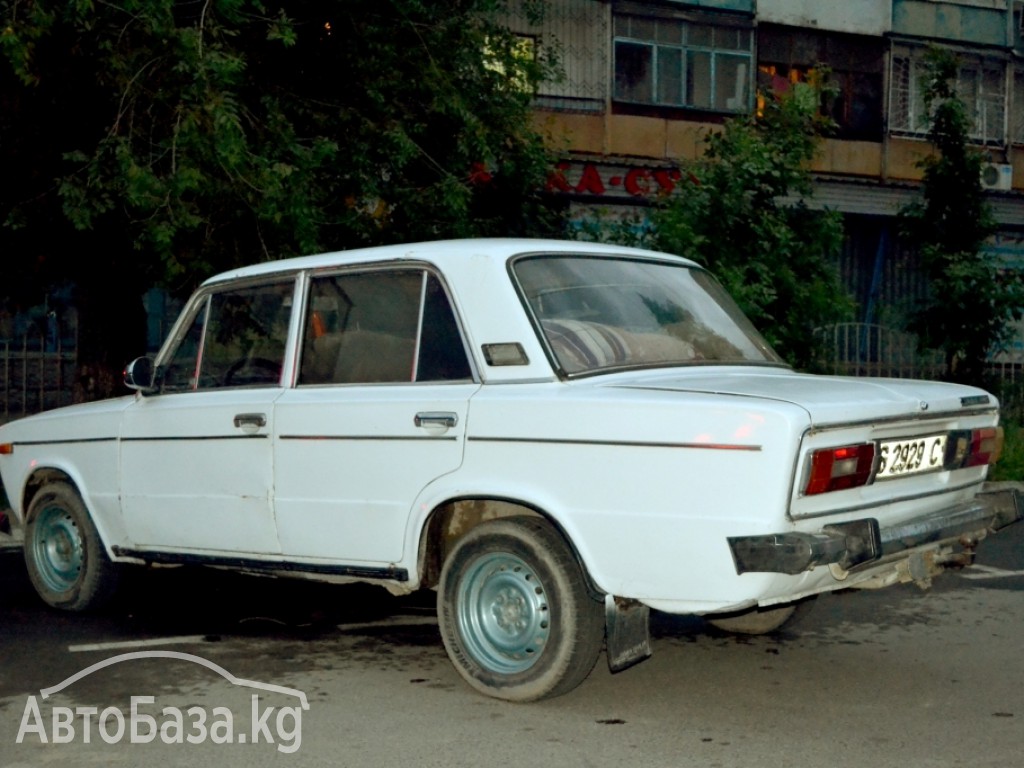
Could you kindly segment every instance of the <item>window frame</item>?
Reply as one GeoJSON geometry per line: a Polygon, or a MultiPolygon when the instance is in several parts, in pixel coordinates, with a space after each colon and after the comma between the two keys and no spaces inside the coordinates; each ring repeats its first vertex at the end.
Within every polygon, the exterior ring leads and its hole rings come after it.
{"type": "Polygon", "coordinates": [[[293,358],[291,352],[295,321],[300,307],[297,297],[301,283],[300,274],[292,272],[243,280],[220,282],[201,287],[184,307],[157,357],[154,376],[155,394],[176,394],[218,391],[258,387],[264,388],[289,386],[289,363],[293,358]],[[281,358],[281,370],[276,383],[244,384],[201,387],[199,381],[206,350],[210,326],[212,302],[215,296],[275,285],[291,286],[290,299],[291,305],[281,358]],[[182,388],[167,389],[165,379],[167,371],[176,354],[194,327],[200,314],[203,314],[201,334],[193,360],[194,364],[190,385],[182,388]]]}
{"type": "Polygon", "coordinates": [[[292,380],[292,386],[298,388],[353,386],[376,386],[457,384],[471,382],[479,382],[478,370],[465,331],[465,326],[451,292],[441,273],[433,265],[413,262],[412,263],[365,264],[317,269],[307,273],[299,289],[302,297],[301,312],[298,317],[292,380]],[[307,351],[306,337],[311,325],[309,315],[312,310],[312,291],[315,280],[376,273],[392,273],[396,272],[419,272],[421,281],[418,292],[418,306],[413,350],[412,377],[407,381],[389,381],[341,382],[333,381],[301,382],[301,375],[304,355],[307,351]],[[462,352],[465,358],[468,377],[445,379],[419,379],[425,310],[428,286],[431,279],[436,281],[447,303],[462,352]]]}
{"type": "MultiPolygon", "coordinates": [[[[682,109],[717,114],[748,114],[753,106],[753,87],[756,75],[755,36],[753,27],[743,24],[731,24],[715,19],[641,14],[623,10],[614,13],[612,23],[611,99],[617,104],[668,109],[682,109]],[[620,90],[620,45],[646,49],[648,64],[645,82],[651,97],[635,97],[620,90]],[[664,76],[661,58],[670,54],[678,55],[679,69],[676,77],[680,90],[677,100],[663,100],[661,83],[664,76]],[[693,60],[695,56],[707,57],[709,77],[701,83],[707,90],[706,103],[699,103],[694,94],[700,90],[693,86],[693,60]],[[732,108],[728,104],[736,95],[723,95],[721,91],[724,73],[735,72],[744,85],[741,103],[732,108]],[[726,32],[746,36],[746,47],[727,47],[718,42],[718,37],[726,32]],[[694,30],[706,30],[710,35],[710,43],[692,41],[691,35],[694,30]],[[643,36],[633,33],[633,25],[639,22],[652,25],[650,34],[643,36]],[[659,24],[675,27],[676,41],[663,38],[659,24]],[[740,60],[732,67],[724,66],[723,61],[731,59],[740,60]]],[[[732,84],[734,94],[737,86],[732,84]]]]}
{"type": "MultiPolygon", "coordinates": [[[[971,110],[973,119],[969,137],[973,143],[988,146],[1006,146],[1009,139],[1010,105],[1008,95],[1008,80],[1010,73],[1008,62],[1002,57],[980,55],[975,52],[953,50],[959,61],[956,90],[971,110]],[[986,72],[998,71],[999,83],[995,88],[985,89],[986,72]],[[998,106],[998,124],[993,131],[988,125],[989,111],[998,106]],[[964,86],[965,72],[975,71],[974,82],[968,91],[964,86]]],[[[923,88],[920,81],[924,70],[924,54],[926,49],[919,46],[899,45],[893,47],[890,57],[888,123],[888,134],[897,138],[926,139],[929,130],[925,113],[923,88]],[[907,71],[905,77],[900,70],[905,67],[907,71]],[[904,110],[900,103],[901,98],[906,106],[904,110]]]]}

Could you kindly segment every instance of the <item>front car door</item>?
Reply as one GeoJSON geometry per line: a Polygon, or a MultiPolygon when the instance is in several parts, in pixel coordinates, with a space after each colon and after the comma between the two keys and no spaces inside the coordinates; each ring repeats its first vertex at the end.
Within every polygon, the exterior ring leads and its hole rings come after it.
{"type": "Polygon", "coordinates": [[[469,399],[477,388],[455,315],[441,281],[429,268],[410,266],[310,276],[304,338],[295,387],[285,392],[276,405],[275,508],[282,551],[286,559],[383,569],[402,558],[406,526],[416,497],[433,480],[461,465],[469,399]]]}
{"type": "Polygon", "coordinates": [[[121,446],[121,485],[123,513],[129,537],[141,551],[160,552],[277,554],[280,550],[272,508],[272,440],[273,403],[280,396],[295,287],[295,277],[209,290],[199,295],[178,327],[176,344],[164,355],[157,370],[158,392],[139,398],[124,414],[121,446]]]}

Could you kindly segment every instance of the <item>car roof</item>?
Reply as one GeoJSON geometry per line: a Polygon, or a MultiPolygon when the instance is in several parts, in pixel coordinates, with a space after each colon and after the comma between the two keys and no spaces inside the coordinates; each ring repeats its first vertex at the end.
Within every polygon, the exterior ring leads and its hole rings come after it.
{"type": "Polygon", "coordinates": [[[674,255],[616,245],[552,239],[508,238],[478,238],[470,239],[429,241],[345,250],[258,263],[221,273],[206,280],[204,285],[241,278],[247,278],[306,270],[395,261],[428,261],[444,269],[470,257],[489,259],[503,263],[510,257],[530,253],[559,253],[585,255],[619,255],[649,258],[694,265],[692,261],[674,255]]]}

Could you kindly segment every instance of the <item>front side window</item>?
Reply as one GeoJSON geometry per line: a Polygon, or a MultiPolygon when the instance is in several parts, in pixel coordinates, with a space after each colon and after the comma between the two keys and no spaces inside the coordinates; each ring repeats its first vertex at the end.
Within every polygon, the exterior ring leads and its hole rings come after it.
{"type": "Polygon", "coordinates": [[[449,300],[438,278],[426,270],[410,268],[398,270],[385,270],[314,277],[311,282],[299,378],[299,385],[390,383],[466,380],[472,376],[462,339],[449,300]]]}
{"type": "Polygon", "coordinates": [[[623,102],[661,106],[694,108],[724,112],[746,112],[750,105],[749,87],[752,61],[752,37],[750,29],[682,20],[617,15],[615,19],[614,53],[615,57],[615,99],[623,102]]]}
{"type": "Polygon", "coordinates": [[[521,259],[514,264],[514,272],[522,294],[559,369],[570,375],[617,368],[670,366],[700,364],[783,364],[765,340],[760,336],[713,277],[702,270],[681,264],[629,259],[571,256],[541,256],[521,259]]]}
{"type": "Polygon", "coordinates": [[[157,372],[162,391],[172,392],[246,386],[278,386],[280,382],[291,314],[294,282],[290,280],[282,283],[242,287],[210,293],[193,308],[190,320],[176,347],[157,372]]]}

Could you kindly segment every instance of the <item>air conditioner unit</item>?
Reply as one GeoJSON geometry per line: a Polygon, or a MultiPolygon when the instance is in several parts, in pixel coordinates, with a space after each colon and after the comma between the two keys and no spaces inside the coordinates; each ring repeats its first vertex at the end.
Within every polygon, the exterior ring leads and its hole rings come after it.
{"type": "Polygon", "coordinates": [[[981,181],[983,189],[1007,191],[1012,189],[1012,168],[1011,164],[987,163],[982,166],[981,177],[981,181]]]}

